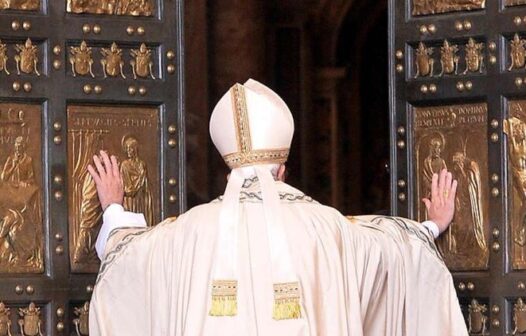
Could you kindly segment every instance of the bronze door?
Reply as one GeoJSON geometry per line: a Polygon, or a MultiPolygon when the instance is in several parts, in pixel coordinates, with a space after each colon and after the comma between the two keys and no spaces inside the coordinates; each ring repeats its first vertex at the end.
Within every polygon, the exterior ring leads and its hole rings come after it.
{"type": "Polygon", "coordinates": [[[492,1],[476,0],[390,0],[389,31],[392,164],[392,207],[395,214],[424,221],[426,214],[421,199],[429,195],[430,175],[446,166],[459,182],[456,204],[457,210],[452,225],[436,242],[453,274],[461,305],[472,334],[511,335],[526,333],[526,182],[526,73],[525,69],[526,41],[526,2],[511,0],[492,1]]]}
{"type": "Polygon", "coordinates": [[[184,208],[184,120],[183,115],[182,0],[101,0],[89,1],[67,0],[13,0],[0,3],[0,335],[88,335],[87,318],[90,297],[99,265],[93,246],[101,223],[101,212],[92,180],[85,170],[92,156],[100,150],[107,150],[118,156],[125,185],[125,208],[144,213],[149,226],[164,218],[176,215],[184,208]]]}

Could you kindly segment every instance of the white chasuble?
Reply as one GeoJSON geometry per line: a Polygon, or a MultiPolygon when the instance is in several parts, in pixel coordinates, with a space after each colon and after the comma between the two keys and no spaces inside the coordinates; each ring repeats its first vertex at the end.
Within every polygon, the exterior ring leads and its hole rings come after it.
{"type": "Polygon", "coordinates": [[[210,282],[213,277],[221,199],[193,208],[177,219],[169,219],[153,228],[126,228],[127,223],[121,223],[123,228],[113,230],[110,235],[90,306],[90,336],[119,336],[198,336],[202,335],[241,336],[406,336],[468,336],[451,277],[437,250],[430,232],[420,224],[406,219],[378,216],[361,216],[347,219],[334,209],[320,204],[284,183],[276,182],[280,197],[282,217],[292,265],[297,276],[301,294],[301,318],[273,320],[274,297],[271,256],[260,187],[257,179],[247,179],[241,189],[237,245],[237,311],[234,316],[210,316],[211,292],[210,282]]]}

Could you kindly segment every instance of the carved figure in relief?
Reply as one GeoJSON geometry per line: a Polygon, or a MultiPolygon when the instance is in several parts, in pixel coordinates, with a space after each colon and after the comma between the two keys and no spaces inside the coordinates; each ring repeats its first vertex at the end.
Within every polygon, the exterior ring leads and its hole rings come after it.
{"type": "Polygon", "coordinates": [[[445,74],[450,74],[454,73],[455,75],[458,74],[458,62],[461,58],[457,56],[458,46],[455,44],[449,44],[449,40],[444,40],[444,44],[440,48],[440,64],[442,67],[438,76],[440,77],[445,74]]]}
{"type": "Polygon", "coordinates": [[[22,336],[43,336],[41,329],[42,324],[40,318],[41,313],[40,308],[36,307],[36,306],[32,301],[27,308],[19,308],[19,314],[22,318],[18,322],[22,336]]]}
{"type": "Polygon", "coordinates": [[[13,57],[15,58],[17,69],[17,73],[19,76],[22,72],[28,74],[32,74],[33,72],[40,76],[37,66],[39,60],[38,57],[38,46],[33,45],[31,39],[28,38],[24,45],[18,44],[15,46],[15,50],[19,53],[13,57]]]}
{"type": "Polygon", "coordinates": [[[124,136],[122,142],[123,150],[128,158],[121,163],[120,170],[123,178],[124,188],[124,201],[123,205],[126,210],[139,213],[143,213],[149,226],[154,224],[152,195],[148,178],[146,163],[139,158],[138,140],[132,136],[124,136]]]}
{"type": "Polygon", "coordinates": [[[510,55],[511,63],[508,69],[509,72],[513,69],[519,69],[524,67],[526,62],[526,40],[520,38],[518,34],[515,34],[513,39],[510,43],[510,55]]]}
{"type": "Polygon", "coordinates": [[[485,313],[487,312],[487,306],[484,304],[480,304],[476,299],[472,299],[471,303],[468,307],[468,332],[471,334],[475,334],[486,335],[486,331],[487,317],[485,313]]]}
{"type": "Polygon", "coordinates": [[[12,336],[11,331],[10,310],[11,309],[7,308],[3,302],[0,302],[0,336],[12,336]]]}
{"type": "Polygon", "coordinates": [[[110,48],[102,48],[101,53],[104,58],[100,61],[103,69],[104,77],[106,79],[108,75],[114,77],[118,76],[120,74],[123,79],[126,78],[123,72],[124,61],[122,59],[122,49],[119,49],[116,43],[114,41],[110,48]]]}
{"type": "Polygon", "coordinates": [[[20,136],[15,139],[14,148],[14,153],[7,158],[0,176],[1,180],[5,182],[9,182],[13,187],[27,187],[34,184],[33,159],[25,152],[25,141],[23,137],[20,136]]]}
{"type": "MultiPolygon", "coordinates": [[[[441,157],[445,142],[445,137],[440,133],[431,139],[429,145],[429,155],[424,159],[422,173],[422,197],[429,198],[431,195],[432,178],[433,174],[439,173],[443,169],[447,169],[446,161],[441,157]]],[[[442,236],[444,240],[437,243],[442,250],[446,250],[455,253],[457,249],[455,237],[452,233],[454,223],[453,221],[446,231],[442,236]],[[440,246],[443,241],[446,246],[446,247],[440,246]]],[[[425,215],[427,219],[427,213],[425,215]]]]}
{"type": "Polygon", "coordinates": [[[93,262],[97,260],[94,247],[99,226],[102,215],[102,209],[98,200],[95,184],[90,174],[85,174],[82,184],[81,199],[82,197],[81,204],[78,214],[79,220],[79,231],[74,253],[73,259],[75,263],[80,263],[93,262]]]}
{"type": "Polygon", "coordinates": [[[92,56],[92,48],[87,46],[87,42],[82,41],[79,47],[70,47],[70,52],[72,56],[69,59],[72,69],[73,76],[76,77],[78,74],[83,76],[89,74],[90,74],[92,78],[96,78],[92,70],[93,61],[92,56]]]}
{"type": "Polygon", "coordinates": [[[89,159],[95,153],[104,147],[103,135],[105,132],[101,130],[72,130],[70,134],[71,154],[73,161],[69,163],[72,174],[71,178],[73,183],[70,185],[72,198],[69,206],[73,215],[70,219],[71,223],[70,258],[73,270],[89,271],[96,271],[98,264],[98,258],[96,254],[95,247],[96,238],[99,231],[102,217],[102,209],[100,206],[94,182],[90,175],[85,171],[85,167],[89,159]]]}
{"type": "Polygon", "coordinates": [[[41,214],[39,189],[35,182],[32,158],[25,151],[26,143],[24,137],[16,137],[14,147],[14,153],[7,158],[0,175],[1,186],[2,192],[7,193],[11,200],[11,204],[4,204],[4,210],[0,209],[0,263],[7,263],[12,266],[21,266],[41,269],[42,265],[41,247],[39,241],[38,227],[41,222],[41,214]]]}
{"type": "Polygon", "coordinates": [[[484,43],[476,43],[474,39],[470,38],[468,42],[465,46],[466,54],[465,58],[466,64],[466,68],[463,73],[464,75],[470,72],[477,72],[482,73],[484,65],[484,56],[482,51],[484,47],[484,43]]]}
{"type": "Polygon", "coordinates": [[[76,307],[74,308],[74,312],[77,317],[73,321],[77,335],[78,336],[88,336],[89,334],[89,301],[86,301],[82,307],[76,307]]]}
{"type": "Polygon", "coordinates": [[[39,0],[1,0],[0,3],[0,9],[4,9],[25,10],[38,10],[40,6],[40,4],[39,0]]]}
{"type": "Polygon", "coordinates": [[[153,72],[153,61],[151,60],[152,56],[152,51],[148,49],[143,42],[138,50],[134,49],[131,50],[130,54],[134,59],[129,62],[132,68],[134,79],[137,79],[137,76],[144,78],[149,76],[153,79],[155,79],[153,72]]]}
{"type": "Polygon", "coordinates": [[[513,329],[512,335],[517,335],[515,334],[519,333],[521,334],[526,333],[526,305],[522,299],[523,298],[518,298],[515,304],[514,303],[513,313],[514,331],[513,329]]]}
{"type": "Polygon", "coordinates": [[[7,75],[11,75],[10,74],[7,68],[7,62],[8,58],[7,53],[7,45],[2,43],[1,39],[0,42],[0,72],[5,71],[7,75]]]}
{"type": "Polygon", "coordinates": [[[426,192],[423,195],[423,197],[429,198],[431,190],[431,183],[433,174],[438,173],[443,169],[448,169],[445,160],[441,156],[443,148],[444,142],[443,137],[434,137],[430,140],[429,149],[429,155],[424,159],[423,174],[423,179],[426,192]]]}
{"type": "Polygon", "coordinates": [[[434,59],[431,57],[433,53],[433,48],[427,48],[421,41],[416,52],[416,73],[415,78],[420,77],[433,76],[434,59]]]}
{"type": "Polygon", "coordinates": [[[459,50],[457,45],[452,45],[445,39],[443,45],[441,48],[441,60],[440,58],[441,66],[441,71],[439,77],[445,74],[450,74],[454,73],[456,75],[458,72],[458,68],[459,58],[456,54],[459,50]]]}
{"type": "Polygon", "coordinates": [[[510,163],[513,177],[513,184],[515,189],[520,197],[521,201],[519,212],[519,224],[514,234],[514,242],[522,247],[526,246],[526,124],[515,116],[507,120],[504,120],[503,128],[508,137],[510,163]]]}
{"type": "Polygon", "coordinates": [[[453,165],[453,175],[458,182],[456,201],[456,213],[453,222],[464,223],[469,223],[472,229],[465,237],[459,237],[464,243],[468,243],[474,237],[478,246],[482,251],[487,252],[487,246],[484,231],[484,215],[482,199],[482,188],[479,164],[474,160],[468,157],[462,152],[455,152],[452,159],[453,165]]]}
{"type": "Polygon", "coordinates": [[[84,0],[67,0],[67,11],[75,13],[86,13],[97,14],[118,15],[145,16],[153,16],[153,0],[92,0],[88,1],[84,0]]]}

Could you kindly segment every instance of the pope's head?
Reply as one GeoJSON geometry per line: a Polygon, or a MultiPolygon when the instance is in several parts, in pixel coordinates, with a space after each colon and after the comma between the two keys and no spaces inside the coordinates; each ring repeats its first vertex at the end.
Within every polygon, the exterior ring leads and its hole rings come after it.
{"type": "Polygon", "coordinates": [[[273,172],[275,176],[283,175],[284,169],[283,165],[287,160],[294,131],[294,122],[291,112],[285,103],[273,90],[254,80],[248,80],[245,84],[235,84],[219,101],[213,111],[210,122],[210,133],[213,142],[227,164],[231,169],[249,167],[257,165],[266,167],[273,172]]]}

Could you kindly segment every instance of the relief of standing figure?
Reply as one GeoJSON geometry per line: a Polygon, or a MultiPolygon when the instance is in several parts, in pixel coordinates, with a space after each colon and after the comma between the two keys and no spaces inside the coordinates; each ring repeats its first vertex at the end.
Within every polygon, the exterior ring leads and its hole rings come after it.
{"type": "Polygon", "coordinates": [[[154,224],[152,195],[148,178],[146,163],[139,157],[139,144],[137,139],[132,136],[124,136],[122,142],[123,150],[127,157],[122,163],[120,167],[124,185],[124,208],[128,211],[143,213],[149,226],[154,224]]]}

